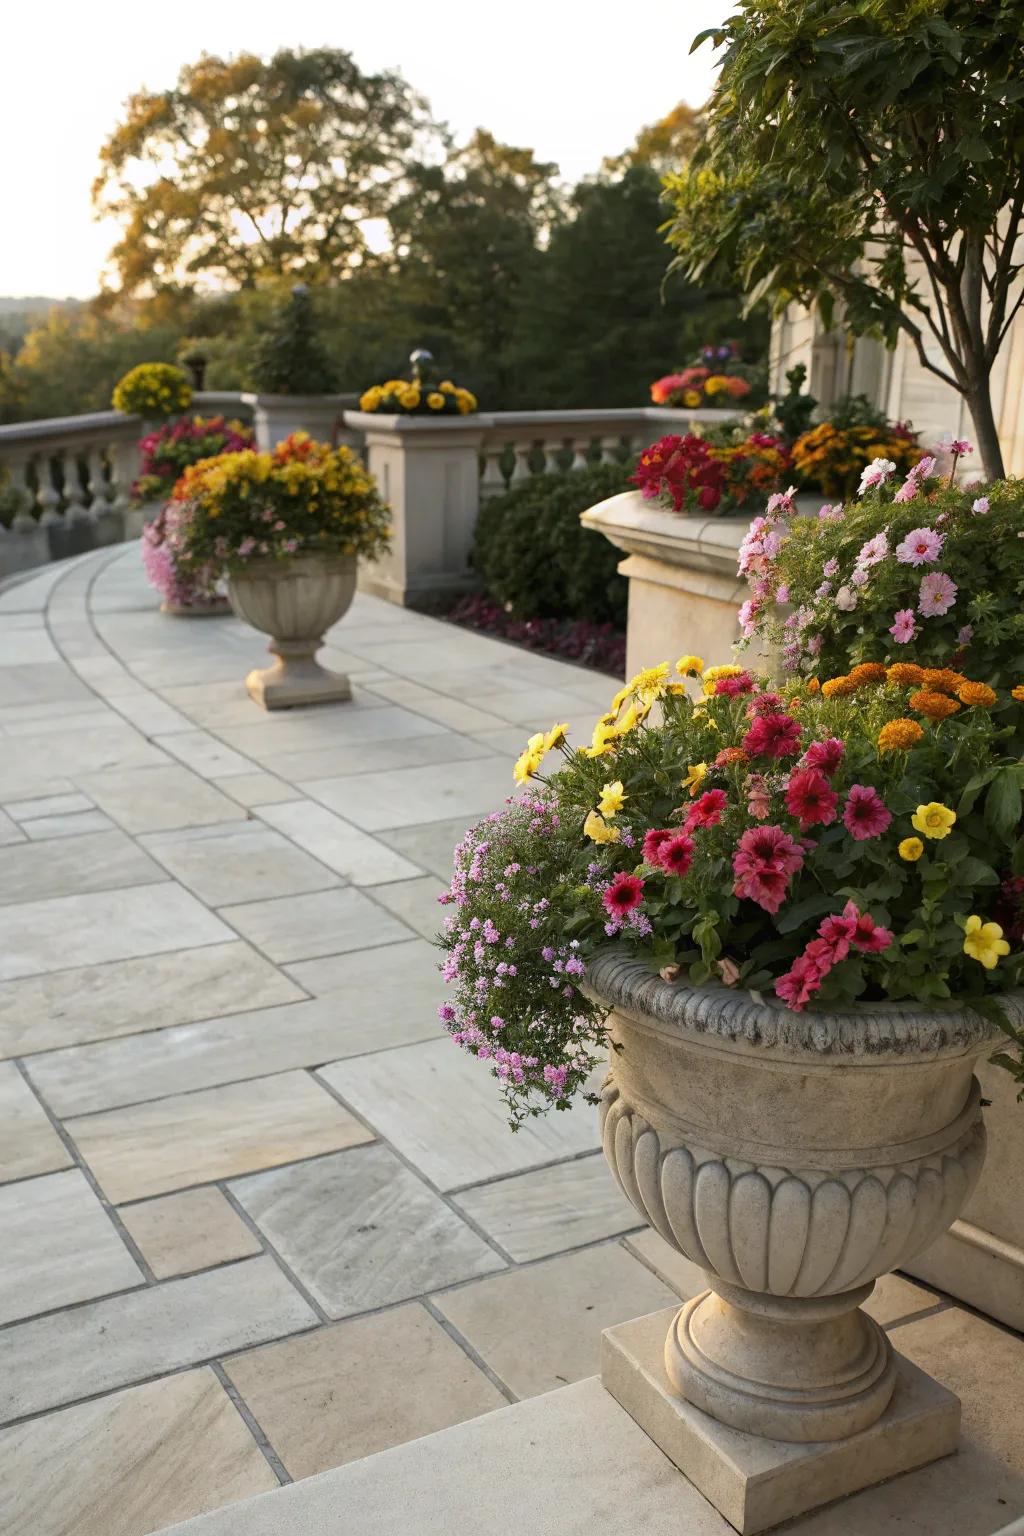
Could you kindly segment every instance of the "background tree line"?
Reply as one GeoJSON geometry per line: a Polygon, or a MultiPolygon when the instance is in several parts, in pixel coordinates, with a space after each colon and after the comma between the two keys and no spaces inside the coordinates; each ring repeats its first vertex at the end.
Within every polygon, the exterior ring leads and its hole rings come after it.
{"type": "Polygon", "coordinates": [[[686,161],[696,140],[695,113],[682,104],[573,189],[529,149],[502,144],[484,129],[460,146],[403,78],[394,73],[365,75],[345,51],[323,49],[224,59],[206,57],[183,71],[173,90],[135,95],[101,152],[94,200],[122,229],[111,257],[111,285],[87,305],[55,308],[19,341],[11,315],[0,339],[0,421],[106,409],[115,379],[139,360],[176,360],[196,340],[208,359],[208,388],[252,387],[252,355],[271,314],[296,279],[310,283],[322,336],[344,388],[357,389],[403,371],[411,347],[428,346],[443,368],[477,393],[485,409],[626,406],[646,403],[651,379],[687,359],[704,340],[740,337],[750,358],[765,351],[768,321],[760,314],[741,321],[739,291],[727,282],[697,284],[678,273],[667,278],[661,176],[686,161]]]}

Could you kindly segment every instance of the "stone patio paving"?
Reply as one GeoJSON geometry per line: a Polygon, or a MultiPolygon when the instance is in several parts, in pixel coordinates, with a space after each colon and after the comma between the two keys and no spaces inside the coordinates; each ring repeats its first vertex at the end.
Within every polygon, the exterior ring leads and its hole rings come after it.
{"type": "MultiPolygon", "coordinates": [[[[600,1159],[591,1111],[554,1117],[511,1137],[493,1083],[440,1034],[436,899],[461,830],[510,792],[510,761],[528,731],[561,718],[587,734],[616,682],[359,596],[324,657],[353,676],[352,704],[267,716],[247,698],[241,679],[262,658],[262,638],[232,619],[184,621],[160,616],[131,546],[60,565],[0,593],[0,1418],[0,1523],[4,1536],[137,1536],[594,1375],[601,1327],[658,1309],[699,1287],[700,1276],[637,1223],[600,1159]]],[[[952,1464],[970,1495],[949,1524],[905,1527],[986,1536],[1024,1511],[1024,1458],[1015,1422],[1024,1388],[1024,1341],[917,1284],[890,1276],[869,1304],[905,1353],[960,1392],[965,1401],[965,1448],[952,1464]]],[[[801,1531],[876,1530],[806,1518],[801,1531]]],[[[899,1481],[911,1512],[918,1473],[899,1481]]]]}

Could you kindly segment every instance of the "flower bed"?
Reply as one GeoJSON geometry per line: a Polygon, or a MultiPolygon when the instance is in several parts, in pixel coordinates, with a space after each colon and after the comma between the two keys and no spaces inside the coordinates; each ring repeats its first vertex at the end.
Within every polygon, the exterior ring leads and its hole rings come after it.
{"type": "Polygon", "coordinates": [[[781,438],[773,434],[739,428],[712,436],[668,434],[641,453],[632,480],[646,498],[676,512],[723,513],[742,509],[746,502],[775,490],[792,464],[781,438]]]}
{"type": "MultiPolygon", "coordinates": [[[[1011,952],[998,917],[1006,902],[991,850],[1014,843],[1020,818],[1024,766],[1004,744],[1020,728],[1022,701],[951,672],[868,663],[820,688],[814,680],[777,691],[735,665],[708,668],[691,655],[638,673],[615,697],[586,748],[572,749],[561,725],[531,738],[514,769],[527,793],[471,830],[459,846],[447,904],[445,974],[454,994],[440,1012],[457,1043],[492,1065],[516,1121],[582,1091],[605,1046],[603,1011],[581,987],[589,958],[612,940],[694,985],[719,983],[773,996],[789,1010],[903,999],[939,1009],[952,998],[1000,1018],[993,994],[1018,983],[1024,952],[1011,952]],[[542,769],[556,750],[564,761],[548,778],[542,769]],[[696,702],[686,690],[686,677],[702,679],[696,702]],[[649,720],[656,702],[664,720],[649,720]]],[[[1011,854],[1014,867],[1024,866],[1023,839],[1011,854]]]]}
{"type": "Polygon", "coordinates": [[[525,649],[580,663],[612,676],[623,676],[625,662],[625,635],[609,623],[595,624],[585,620],[540,618],[517,618],[501,605],[485,595],[472,594],[463,598],[444,615],[448,621],[520,645],[525,649]]]}

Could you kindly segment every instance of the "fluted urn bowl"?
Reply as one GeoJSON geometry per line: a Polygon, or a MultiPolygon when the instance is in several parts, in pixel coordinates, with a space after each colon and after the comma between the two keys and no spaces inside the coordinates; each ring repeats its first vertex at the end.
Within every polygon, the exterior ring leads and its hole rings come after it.
{"type": "MultiPolygon", "coordinates": [[[[669,1331],[664,1362],[673,1390],[723,1423],[774,1439],[801,1442],[842,1439],[867,1427],[885,1411],[895,1386],[895,1364],[887,1336],[861,1308],[876,1279],[926,1247],[954,1221],[980,1176],[986,1141],[974,1064],[994,1047],[995,1027],[966,1007],[932,1012],[904,1004],[865,1005],[842,1012],[797,1014],[734,989],[667,983],[643,962],[610,951],[596,957],[588,972],[589,990],[610,1007],[611,1069],[601,1097],[604,1155],[629,1200],[670,1244],[705,1271],[711,1289],[684,1305],[669,1331]]],[[[1010,994],[1003,1002],[1024,1018],[1024,994],[1010,994]]]]}
{"type": "Polygon", "coordinates": [[[357,563],[354,556],[301,555],[282,560],[257,560],[228,576],[228,597],[236,615],[272,638],[268,648],[277,658],[272,668],[251,671],[245,682],[249,692],[258,703],[269,709],[350,699],[352,690],[347,676],[324,669],[315,658],[326,632],[348,610],[356,589],[357,563]]]}

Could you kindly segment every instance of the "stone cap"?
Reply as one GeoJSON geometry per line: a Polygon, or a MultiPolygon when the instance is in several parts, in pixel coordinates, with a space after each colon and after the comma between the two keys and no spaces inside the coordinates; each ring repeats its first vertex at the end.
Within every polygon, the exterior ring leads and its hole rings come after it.
{"type": "MultiPolygon", "coordinates": [[[[587,990],[616,1009],[651,1019],[666,1027],[759,1047],[776,1048],[815,1055],[854,1056],[960,1054],[984,1049],[1002,1037],[997,1027],[968,1007],[924,1009],[911,1003],[873,1003],[834,1012],[792,1012],[776,999],[714,983],[696,989],[683,981],[665,982],[651,964],[611,947],[598,953],[587,967],[587,990]]],[[[1024,991],[1005,993],[999,1002],[1012,1022],[1024,1025],[1024,991]]]]}

